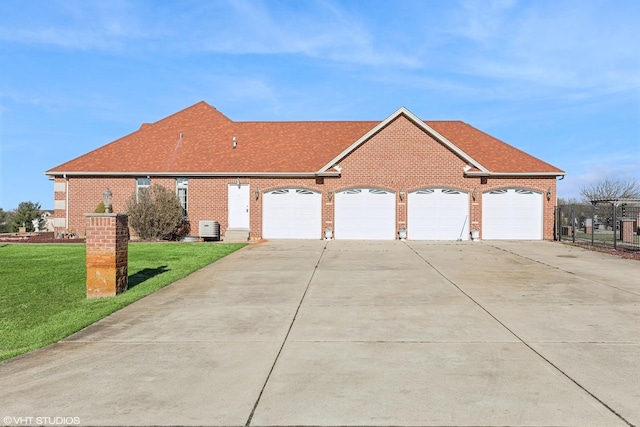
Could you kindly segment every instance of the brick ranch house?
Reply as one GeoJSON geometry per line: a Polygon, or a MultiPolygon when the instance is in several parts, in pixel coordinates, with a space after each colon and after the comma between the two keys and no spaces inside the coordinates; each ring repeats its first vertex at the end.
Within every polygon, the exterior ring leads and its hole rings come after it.
{"type": "Polygon", "coordinates": [[[107,187],[112,191],[114,212],[124,212],[126,200],[135,192],[152,184],[159,184],[177,192],[190,223],[192,235],[197,235],[200,221],[214,220],[219,222],[222,235],[239,232],[250,240],[288,238],[322,239],[328,231],[335,239],[397,239],[400,234],[414,240],[467,240],[473,235],[485,239],[553,239],[556,178],[564,175],[563,171],[513,147],[461,121],[423,121],[403,107],[382,121],[288,122],[234,122],[205,102],[200,102],[152,124],[143,124],[137,131],[45,172],[54,183],[55,231],[73,230],[82,236],[85,225],[84,213],[93,212],[107,187]]]}

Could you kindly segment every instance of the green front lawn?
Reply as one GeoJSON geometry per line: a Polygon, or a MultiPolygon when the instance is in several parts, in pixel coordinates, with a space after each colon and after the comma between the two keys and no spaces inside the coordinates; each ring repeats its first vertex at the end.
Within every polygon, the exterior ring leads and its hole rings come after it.
{"type": "MultiPolygon", "coordinates": [[[[613,231],[606,233],[594,233],[594,241],[598,241],[609,242],[613,244],[614,235],[613,231]]],[[[576,232],[576,239],[591,240],[591,233],[586,233],[576,232]]],[[[634,242],[631,244],[640,244],[640,235],[634,235],[634,242]]],[[[619,232],[617,232],[617,242],[624,244],[619,236],[619,232]]],[[[563,236],[563,240],[568,239],[572,239],[570,234],[567,236],[563,236]]]]}
{"type": "Polygon", "coordinates": [[[0,245],[0,361],[60,340],[131,303],[241,248],[245,244],[159,243],[131,243],[129,247],[129,291],[115,297],[98,299],[86,299],[85,274],[85,246],[72,244],[58,245],[0,245]]]}

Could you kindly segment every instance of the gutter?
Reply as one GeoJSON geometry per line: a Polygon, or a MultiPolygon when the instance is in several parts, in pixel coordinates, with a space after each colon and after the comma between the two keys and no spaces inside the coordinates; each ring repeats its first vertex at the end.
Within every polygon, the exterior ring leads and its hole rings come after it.
{"type": "MultiPolygon", "coordinates": [[[[341,176],[341,172],[335,171],[320,171],[316,172],[215,172],[182,172],[178,171],[164,172],[151,172],[147,171],[125,172],[98,172],[92,171],[80,172],[76,171],[70,172],[46,172],[45,174],[51,176],[58,176],[62,175],[68,182],[68,176],[129,176],[133,177],[148,176],[213,177],[299,177],[303,178],[324,177],[337,177],[341,176]]],[[[463,175],[476,177],[505,176],[565,176],[565,172],[500,172],[478,171],[470,172],[466,171],[463,175]]]]}
{"type": "MultiPolygon", "coordinates": [[[[137,177],[144,176],[158,176],[201,177],[291,177],[307,177],[312,178],[320,175],[315,172],[225,172],[183,172],[179,171],[163,172],[135,171],[137,172],[96,172],[94,171],[80,172],[75,171],[71,172],[54,172],[48,171],[44,174],[51,176],[116,176],[120,177],[125,176],[137,177]]],[[[331,172],[324,176],[339,176],[338,173],[331,172]]]]}
{"type": "Polygon", "coordinates": [[[470,176],[480,177],[503,176],[551,176],[555,177],[560,176],[564,177],[565,172],[484,172],[481,171],[477,172],[465,172],[465,175],[470,176]]]}

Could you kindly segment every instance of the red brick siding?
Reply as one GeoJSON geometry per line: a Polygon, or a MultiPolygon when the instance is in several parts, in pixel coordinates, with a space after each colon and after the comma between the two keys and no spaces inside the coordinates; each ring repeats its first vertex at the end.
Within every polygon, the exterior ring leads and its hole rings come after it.
{"type": "Polygon", "coordinates": [[[116,213],[121,213],[125,212],[126,202],[131,195],[135,191],[136,183],[135,178],[131,177],[105,177],[99,176],[83,177],[69,176],[68,192],[69,202],[69,223],[68,228],[80,236],[86,236],[86,227],[84,214],[89,213],[93,213],[98,205],[102,200],[102,194],[105,189],[109,188],[113,195],[113,204],[112,211],[116,213]]]}

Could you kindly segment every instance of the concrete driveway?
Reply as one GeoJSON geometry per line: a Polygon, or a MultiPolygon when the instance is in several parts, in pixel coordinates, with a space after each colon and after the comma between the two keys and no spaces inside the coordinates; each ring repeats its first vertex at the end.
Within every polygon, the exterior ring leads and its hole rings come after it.
{"type": "Polygon", "coordinates": [[[5,424],[36,425],[38,420],[49,424],[116,425],[215,425],[254,426],[297,425],[412,426],[416,425],[611,426],[640,425],[640,263],[548,242],[429,242],[277,241],[252,245],[130,306],[59,343],[0,364],[0,415],[5,424]]]}

